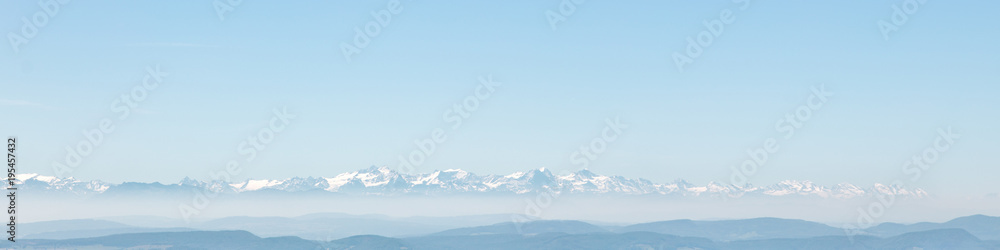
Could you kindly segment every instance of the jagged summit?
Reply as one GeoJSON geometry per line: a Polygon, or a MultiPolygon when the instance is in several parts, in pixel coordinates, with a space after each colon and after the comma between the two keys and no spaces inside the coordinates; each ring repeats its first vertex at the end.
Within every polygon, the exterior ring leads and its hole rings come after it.
{"type": "MultiPolygon", "coordinates": [[[[647,179],[599,175],[587,169],[555,175],[547,167],[503,175],[480,175],[459,169],[436,170],[430,173],[402,174],[386,166],[372,166],[358,171],[342,173],[332,177],[297,177],[280,180],[266,180],[254,179],[238,182],[226,182],[218,180],[201,181],[187,177],[172,186],[210,189],[225,193],[237,193],[267,190],[290,192],[319,191],[367,195],[428,194],[470,193],[519,194],[538,192],[552,192],[578,194],[662,195],[667,196],[726,196],[730,197],[753,196],[776,197],[780,196],[833,198],[844,199],[877,195],[894,195],[911,198],[927,197],[927,193],[921,189],[907,189],[903,187],[875,183],[871,188],[864,188],[848,183],[826,186],[818,185],[810,181],[788,180],[766,186],[755,186],[747,184],[741,187],[727,183],[711,182],[704,186],[691,183],[681,179],[666,183],[655,183],[647,179]]],[[[71,178],[60,178],[35,174],[18,174],[17,179],[22,188],[85,195],[100,194],[111,188],[127,188],[137,185],[153,185],[149,183],[109,184],[98,180],[82,181],[71,178]]]]}

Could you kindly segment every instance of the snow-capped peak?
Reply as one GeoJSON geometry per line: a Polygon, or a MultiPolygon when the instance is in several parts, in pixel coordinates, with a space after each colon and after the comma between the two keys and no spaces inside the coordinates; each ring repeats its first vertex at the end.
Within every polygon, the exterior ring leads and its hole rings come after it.
{"type": "MultiPolygon", "coordinates": [[[[929,196],[924,190],[917,188],[907,188],[876,183],[870,188],[864,188],[848,183],[843,183],[827,187],[809,181],[787,180],[766,186],[756,187],[748,183],[741,187],[713,181],[704,186],[693,184],[682,179],[666,183],[655,183],[647,179],[600,175],[585,169],[556,176],[547,168],[542,168],[502,175],[490,175],[482,176],[460,169],[449,169],[421,174],[400,174],[387,167],[372,166],[365,169],[339,174],[332,177],[309,178],[292,178],[281,180],[253,179],[231,183],[220,181],[203,182],[186,177],[177,185],[183,187],[206,188],[219,191],[240,193],[267,190],[294,192],[316,190],[367,195],[388,195],[412,193],[422,194],[439,193],[497,193],[520,194],[536,192],[547,192],[591,194],[707,196],[725,196],[738,197],[748,195],[777,197],[788,196],[807,196],[843,199],[876,195],[891,195],[918,198],[929,196]]],[[[35,174],[18,174],[16,183],[26,185],[25,189],[40,189],[58,192],[70,192],[78,194],[99,194],[118,185],[95,181],[85,182],[70,178],[60,178],[35,174]]]]}

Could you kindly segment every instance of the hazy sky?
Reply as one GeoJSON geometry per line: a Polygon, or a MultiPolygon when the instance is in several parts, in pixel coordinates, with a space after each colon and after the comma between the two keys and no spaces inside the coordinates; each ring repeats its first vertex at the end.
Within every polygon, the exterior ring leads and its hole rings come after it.
{"type": "Polygon", "coordinates": [[[0,8],[0,29],[7,38],[0,48],[0,132],[19,137],[21,171],[53,175],[53,162],[65,162],[67,149],[87,139],[81,131],[98,129],[102,119],[109,118],[115,129],[69,175],[83,180],[176,182],[185,176],[204,179],[234,159],[245,167],[238,179],[334,175],[375,165],[398,166],[398,157],[419,149],[413,141],[427,139],[439,127],[446,138],[416,171],[458,168],[481,174],[503,174],[541,167],[572,171],[581,167],[570,160],[575,150],[601,136],[606,119],[618,119],[629,127],[588,165],[593,172],[665,182],[680,178],[699,184],[729,181],[734,167],[749,159],[747,149],[760,147],[771,137],[781,146],[748,180],[761,186],[787,179],[809,180],[826,185],[848,182],[864,186],[898,179],[941,195],[975,188],[974,195],[996,192],[1000,169],[992,155],[999,151],[1000,79],[1000,22],[995,19],[998,1],[926,1],[886,38],[879,30],[880,19],[892,24],[894,7],[904,1],[796,2],[754,1],[749,4],[721,1],[584,1],[552,28],[545,12],[559,13],[560,1],[402,1],[386,26],[348,62],[340,44],[354,44],[356,29],[378,20],[370,12],[385,10],[389,1],[245,1],[220,17],[211,1],[74,1],[63,4],[27,43],[11,46],[12,35],[23,36],[24,22],[45,11],[35,1],[7,1],[0,8]],[[935,144],[939,129],[951,127],[962,137],[914,182],[900,169],[904,162],[935,144]],[[249,162],[236,148],[267,126],[276,107],[298,116],[249,162]],[[820,85],[835,94],[787,139],[775,124],[802,106],[820,85]],[[679,71],[673,54],[686,54],[688,36],[695,39],[728,9],[730,21],[693,62],[679,71]],[[476,94],[480,76],[503,83],[454,129],[444,113],[476,94]],[[117,99],[140,85],[150,66],[170,74],[123,118],[117,99]]]}

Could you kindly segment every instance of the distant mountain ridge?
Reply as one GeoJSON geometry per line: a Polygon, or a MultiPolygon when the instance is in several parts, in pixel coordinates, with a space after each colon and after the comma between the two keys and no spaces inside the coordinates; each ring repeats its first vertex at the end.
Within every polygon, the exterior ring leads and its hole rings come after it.
{"type": "Polygon", "coordinates": [[[808,181],[787,180],[768,186],[738,186],[713,182],[700,186],[679,179],[668,183],[656,183],[645,179],[598,175],[586,169],[563,175],[556,175],[544,168],[504,175],[480,175],[457,169],[452,169],[421,174],[401,174],[386,167],[374,167],[336,175],[332,177],[298,177],[281,180],[249,180],[241,182],[201,181],[186,177],[176,184],[126,182],[121,184],[113,184],[100,181],[80,181],[71,177],[63,179],[35,174],[18,174],[17,179],[22,189],[56,193],[66,193],[80,195],[91,195],[109,193],[159,192],[172,190],[205,189],[225,193],[241,193],[271,191],[292,192],[322,192],[364,195],[439,194],[483,193],[488,194],[519,194],[549,192],[561,194],[599,194],[658,195],[692,197],[731,197],[754,196],[773,197],[790,196],[846,199],[879,195],[893,195],[906,198],[921,198],[929,196],[923,189],[906,189],[902,187],[876,183],[872,187],[864,188],[845,182],[834,186],[821,186],[808,181]]]}
{"type": "Polygon", "coordinates": [[[153,220],[141,217],[119,217],[103,219],[66,220],[24,223],[20,228],[21,239],[41,239],[56,240],[97,237],[126,233],[182,232],[223,230],[227,231],[244,230],[261,237],[273,237],[294,236],[309,240],[329,241],[363,235],[376,235],[400,239],[421,238],[501,236],[508,237],[529,237],[550,234],[628,234],[645,232],[679,237],[698,238],[719,242],[820,238],[825,237],[836,237],[837,244],[850,243],[851,238],[861,239],[890,238],[911,233],[941,230],[961,230],[961,235],[968,234],[979,240],[1000,243],[1000,216],[974,215],[956,218],[943,223],[925,222],[910,224],[884,223],[855,232],[811,221],[767,217],[716,221],[686,220],[657,221],[619,226],[604,226],[576,220],[541,220],[534,217],[527,221],[513,222],[508,214],[437,217],[393,217],[375,214],[359,215],[332,213],[319,213],[293,217],[255,217],[237,216],[220,218],[186,225],[183,220],[163,218],[153,220]]]}
{"type": "Polygon", "coordinates": [[[801,220],[772,218],[755,218],[751,219],[712,221],[675,220],[635,224],[618,229],[617,232],[649,232],[686,237],[698,237],[711,239],[717,241],[749,240],[758,239],[785,238],[804,238],[824,236],[840,236],[846,234],[844,230],[819,223],[801,220]]]}
{"type": "Polygon", "coordinates": [[[578,234],[552,233],[533,235],[492,234],[480,235],[434,236],[398,238],[370,235],[360,235],[329,241],[312,241],[293,236],[263,238],[246,231],[209,231],[130,233],[88,238],[57,240],[21,240],[16,243],[3,241],[0,247],[14,249],[106,249],[110,248],[161,249],[454,249],[927,249],[1000,249],[1000,242],[980,240],[962,229],[940,229],[902,234],[898,236],[883,238],[868,236],[850,238],[846,236],[824,236],[820,237],[727,241],[713,241],[705,238],[685,237],[648,232],[608,233],[582,233],[578,234]]]}
{"type": "Polygon", "coordinates": [[[894,236],[910,232],[924,231],[944,229],[959,228],[964,230],[978,238],[985,240],[995,240],[1000,241],[1000,217],[995,217],[983,215],[974,215],[970,216],[956,218],[943,223],[923,222],[913,224],[883,223],[864,230],[869,234],[880,237],[894,236]]]}

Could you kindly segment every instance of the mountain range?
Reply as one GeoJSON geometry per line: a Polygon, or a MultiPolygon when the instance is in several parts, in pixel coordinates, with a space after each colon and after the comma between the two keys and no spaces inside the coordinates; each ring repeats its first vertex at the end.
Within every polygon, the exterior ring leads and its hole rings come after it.
{"type": "Polygon", "coordinates": [[[879,195],[891,195],[907,198],[923,198],[929,195],[920,188],[911,189],[878,183],[864,188],[853,184],[843,183],[832,186],[817,185],[809,181],[788,180],[766,186],[754,186],[750,184],[743,186],[713,182],[703,185],[696,185],[680,179],[666,183],[655,183],[646,179],[599,175],[586,169],[561,175],[554,175],[550,170],[543,168],[503,175],[478,175],[463,170],[453,169],[420,174],[402,174],[385,167],[373,167],[328,177],[298,177],[279,180],[261,180],[253,179],[240,182],[227,182],[218,180],[201,181],[186,177],[176,184],[125,182],[118,185],[97,180],[83,181],[72,178],[60,178],[35,174],[17,174],[17,182],[22,190],[81,195],[156,192],[171,190],[205,189],[221,193],[286,192],[313,192],[362,195],[447,194],[516,194],[539,193],[566,194],[591,194],[656,195],[690,197],[733,197],[752,196],[775,197],[813,197],[846,199],[879,195]]]}
{"type": "Polygon", "coordinates": [[[844,236],[826,236],[820,237],[716,242],[704,238],[675,236],[649,232],[568,234],[562,233],[552,233],[536,235],[515,235],[509,234],[462,236],[431,236],[408,238],[394,238],[372,235],[360,235],[332,241],[312,241],[294,237],[278,237],[262,238],[246,231],[208,231],[129,233],[97,237],[57,240],[20,240],[16,243],[0,241],[0,247],[8,249],[302,249],[521,249],[815,249],[996,249],[1000,246],[1000,242],[979,240],[961,229],[945,229],[910,233],[890,238],[864,237],[848,238],[844,236]]]}
{"type": "MultiPolygon", "coordinates": [[[[810,221],[775,218],[763,218],[711,221],[673,220],[618,226],[602,226],[581,221],[559,220],[537,220],[518,223],[506,222],[483,225],[484,221],[502,221],[505,216],[489,215],[475,217],[425,217],[395,218],[378,215],[352,215],[327,213],[288,218],[278,217],[228,217],[187,228],[159,228],[141,227],[105,220],[73,220],[26,223],[22,227],[33,232],[14,243],[2,241],[0,248],[160,248],[183,249],[304,249],[1000,249],[1000,217],[976,215],[957,218],[943,223],[927,222],[912,224],[885,223],[866,229],[860,235],[849,235],[841,229],[810,221]],[[479,226],[467,226],[434,232],[428,225],[458,225],[454,223],[479,226]]],[[[152,221],[147,218],[114,218],[123,222],[152,221]]]]}

